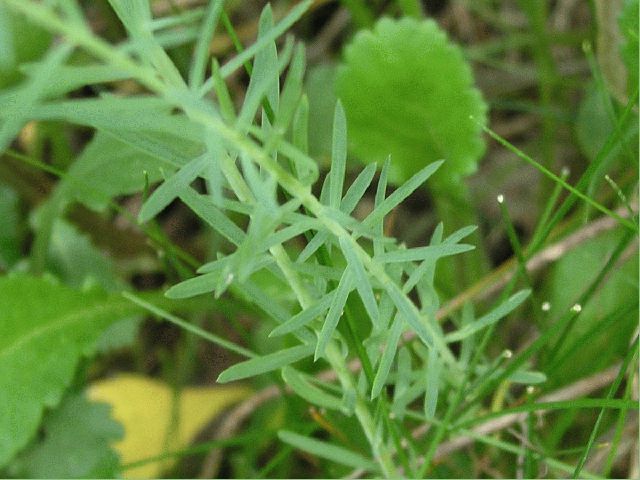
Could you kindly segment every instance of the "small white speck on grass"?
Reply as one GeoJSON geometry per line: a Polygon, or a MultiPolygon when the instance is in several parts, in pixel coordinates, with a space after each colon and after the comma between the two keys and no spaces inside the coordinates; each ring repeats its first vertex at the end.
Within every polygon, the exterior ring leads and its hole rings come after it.
{"type": "Polygon", "coordinates": [[[527,385],[526,392],[527,394],[532,395],[535,391],[535,387],[531,385],[529,385],[528,387],[527,385]]]}
{"type": "Polygon", "coordinates": [[[389,414],[389,418],[390,420],[394,420],[396,418],[396,414],[394,412],[390,412],[389,414]]]}
{"type": "Polygon", "coordinates": [[[509,349],[505,349],[502,353],[503,358],[508,359],[512,358],[513,354],[513,352],[509,349]]]}
{"type": "Polygon", "coordinates": [[[572,311],[576,313],[580,313],[582,309],[582,306],[580,304],[576,303],[576,305],[575,303],[571,309],[571,311],[572,311]]]}
{"type": "Polygon", "coordinates": [[[546,301],[542,303],[541,307],[542,311],[547,312],[550,310],[551,306],[550,302],[546,301]]]}
{"type": "Polygon", "coordinates": [[[406,438],[402,438],[400,442],[401,447],[404,449],[408,448],[409,444],[407,439],[406,438]]]}
{"type": "Polygon", "coordinates": [[[503,204],[504,202],[504,196],[503,194],[499,194],[497,197],[497,201],[499,204],[503,204]]]}
{"type": "Polygon", "coordinates": [[[563,177],[567,177],[570,173],[570,169],[566,166],[564,166],[561,170],[561,174],[563,177]]]}

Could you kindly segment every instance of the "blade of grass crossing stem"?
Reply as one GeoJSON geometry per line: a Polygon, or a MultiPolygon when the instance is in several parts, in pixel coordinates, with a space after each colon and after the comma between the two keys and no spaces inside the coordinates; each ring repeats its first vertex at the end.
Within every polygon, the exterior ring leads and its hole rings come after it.
{"type": "Polygon", "coordinates": [[[313,455],[333,461],[339,464],[348,466],[354,468],[364,469],[366,471],[377,471],[378,467],[374,462],[360,455],[338,446],[325,442],[317,440],[288,431],[283,430],[278,432],[278,436],[282,441],[291,445],[298,449],[309,453],[313,455]]]}
{"type": "Polygon", "coordinates": [[[565,189],[606,215],[612,217],[622,225],[634,232],[638,234],[638,226],[634,223],[622,217],[589,197],[560,178],[538,162],[520,150],[512,144],[489,128],[482,124],[478,123],[483,129],[487,133],[495,140],[520,158],[537,169],[546,176],[555,182],[563,186],[565,189]]]}
{"type": "Polygon", "coordinates": [[[371,393],[371,398],[372,400],[378,397],[386,383],[398,347],[398,343],[403,330],[404,322],[400,315],[396,315],[390,329],[387,339],[386,345],[379,364],[373,383],[371,393]]]}
{"type": "Polygon", "coordinates": [[[347,268],[344,272],[335,292],[330,308],[318,337],[317,344],[314,357],[314,361],[323,356],[326,348],[331,339],[336,328],[339,320],[343,313],[344,308],[349,294],[353,288],[353,276],[351,268],[347,268]]]}
{"type": "Polygon", "coordinates": [[[129,292],[123,292],[121,296],[163,319],[168,321],[206,340],[243,356],[251,358],[256,357],[255,353],[243,347],[237,345],[214,334],[208,332],[190,323],[185,321],[129,292]]]}
{"type": "Polygon", "coordinates": [[[329,187],[329,206],[336,209],[340,209],[340,203],[342,198],[344,181],[346,166],[347,133],[346,119],[344,110],[340,101],[338,101],[335,106],[333,124],[333,135],[331,165],[331,169],[329,173],[330,180],[329,187]]]}
{"type": "Polygon", "coordinates": [[[206,155],[203,155],[195,158],[162,183],[149,197],[144,203],[139,213],[138,220],[141,224],[148,221],[159,213],[175,199],[192,182],[196,179],[209,163],[215,160],[206,155]]]}
{"type": "Polygon", "coordinates": [[[448,342],[460,341],[495,323],[510,313],[523,303],[531,294],[531,290],[527,289],[519,292],[513,295],[508,299],[490,312],[474,322],[464,326],[455,332],[446,335],[445,340],[448,342]]]}
{"type": "Polygon", "coordinates": [[[484,423],[490,420],[503,417],[507,415],[532,412],[579,409],[600,409],[604,410],[609,409],[625,411],[636,409],[639,407],[638,401],[610,398],[608,395],[606,398],[586,398],[561,401],[547,402],[535,402],[504,409],[485,415],[481,415],[469,420],[456,423],[453,427],[454,429],[467,428],[484,423]]]}
{"type": "MultiPolygon", "coordinates": [[[[605,412],[605,408],[603,407],[600,412],[594,425],[586,446],[577,464],[574,472],[572,478],[579,478],[579,477],[593,445],[596,439],[597,434],[605,412]]],[[[608,399],[612,399],[619,387],[630,364],[637,355],[638,351],[638,338],[637,335],[633,345],[620,368],[618,375],[610,387],[606,397],[608,399]]]]}
{"type": "Polygon", "coordinates": [[[379,314],[377,304],[370,281],[356,250],[352,245],[353,239],[349,238],[339,237],[339,243],[342,251],[353,274],[357,290],[374,327],[380,327],[379,322],[379,314]]]}
{"type": "Polygon", "coordinates": [[[278,369],[298,361],[312,354],[314,349],[313,345],[299,345],[266,355],[252,358],[246,361],[233,365],[222,372],[217,379],[217,383],[225,383],[237,380],[248,378],[278,369]]]}
{"type": "Polygon", "coordinates": [[[205,79],[205,69],[208,62],[210,45],[221,14],[223,10],[224,0],[211,0],[207,8],[205,17],[202,22],[200,31],[197,39],[189,72],[189,84],[190,88],[197,91],[201,86],[205,79]]]}

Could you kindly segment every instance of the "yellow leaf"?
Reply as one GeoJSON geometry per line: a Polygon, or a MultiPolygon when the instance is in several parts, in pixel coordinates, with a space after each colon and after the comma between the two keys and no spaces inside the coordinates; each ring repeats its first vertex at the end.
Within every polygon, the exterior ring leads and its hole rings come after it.
{"type": "MultiPolygon", "coordinates": [[[[165,383],[139,375],[127,374],[93,383],[88,390],[88,395],[92,400],[111,403],[113,417],[122,424],[125,430],[124,438],[113,445],[120,455],[123,465],[161,455],[166,452],[185,449],[200,430],[228,407],[249,395],[251,391],[248,387],[240,386],[187,387],[182,390],[175,411],[173,389],[165,383]],[[172,424],[174,411],[177,413],[177,423],[172,424]]],[[[123,476],[131,478],[157,478],[162,471],[173,466],[174,460],[152,462],[124,471],[123,476]]]]}

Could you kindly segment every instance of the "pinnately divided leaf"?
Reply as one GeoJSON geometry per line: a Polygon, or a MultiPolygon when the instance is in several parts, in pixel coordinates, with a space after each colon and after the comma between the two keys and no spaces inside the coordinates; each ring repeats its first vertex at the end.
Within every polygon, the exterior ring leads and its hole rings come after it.
{"type": "Polygon", "coordinates": [[[36,434],[44,408],[56,406],[73,378],[80,357],[91,353],[99,336],[105,328],[115,321],[139,312],[140,308],[120,298],[108,295],[99,291],[78,291],[43,279],[24,276],[14,276],[0,278],[0,331],[4,333],[0,337],[0,451],[0,467],[4,464],[36,434]]]}

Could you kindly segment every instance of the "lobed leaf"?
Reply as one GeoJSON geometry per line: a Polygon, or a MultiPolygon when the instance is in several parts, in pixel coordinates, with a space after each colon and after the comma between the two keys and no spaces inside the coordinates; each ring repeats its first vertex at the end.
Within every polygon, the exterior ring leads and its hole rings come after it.
{"type": "Polygon", "coordinates": [[[344,61],[338,72],[336,83],[336,91],[344,106],[349,126],[352,152],[364,162],[379,161],[391,156],[390,180],[400,184],[433,159],[442,158],[447,160],[441,172],[434,180],[435,184],[443,186],[457,182],[459,178],[475,171],[477,162],[484,150],[481,127],[468,119],[471,115],[483,123],[487,108],[478,90],[474,87],[471,69],[465,60],[461,49],[450,42],[435,21],[406,18],[399,20],[384,18],[377,22],[372,31],[362,30],[344,50],[344,61]]]}
{"type": "Polygon", "coordinates": [[[56,406],[72,380],[81,357],[91,354],[100,335],[104,329],[117,320],[140,312],[140,308],[119,297],[111,296],[99,291],[80,291],[56,284],[44,279],[25,276],[0,277],[0,301],[2,308],[0,319],[0,331],[4,333],[0,338],[0,415],[0,466],[4,465],[36,433],[44,408],[56,406]]]}

